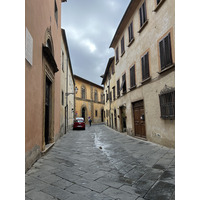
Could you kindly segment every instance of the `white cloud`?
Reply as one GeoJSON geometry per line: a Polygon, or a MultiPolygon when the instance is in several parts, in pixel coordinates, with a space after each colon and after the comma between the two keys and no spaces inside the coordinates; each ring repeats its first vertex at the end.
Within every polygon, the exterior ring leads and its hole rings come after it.
{"type": "Polygon", "coordinates": [[[96,51],[96,47],[94,43],[92,43],[89,39],[85,39],[83,40],[82,40],[81,44],[87,47],[88,49],[89,47],[89,51],[92,53],[96,51]]]}

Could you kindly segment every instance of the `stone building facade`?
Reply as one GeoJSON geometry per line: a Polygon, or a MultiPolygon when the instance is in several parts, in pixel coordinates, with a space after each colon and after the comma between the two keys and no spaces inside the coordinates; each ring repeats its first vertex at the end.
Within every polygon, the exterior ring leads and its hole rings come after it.
{"type": "MultiPolygon", "coordinates": [[[[130,2],[128,7],[117,29],[110,46],[115,52],[115,60],[114,58],[115,71],[114,75],[109,79],[110,75],[106,70],[103,78],[104,90],[105,94],[108,83],[108,79],[112,83],[112,78],[115,83],[112,87],[115,86],[116,99],[111,102],[116,110],[117,120],[117,131],[125,132],[129,135],[154,142],[163,145],[170,147],[175,147],[175,0],[135,0],[130,2]]],[[[110,99],[105,103],[105,109],[110,103],[110,99]]],[[[115,113],[111,110],[111,115],[115,113]]]]}
{"type": "Polygon", "coordinates": [[[66,33],[64,29],[61,29],[61,73],[61,87],[60,94],[61,98],[60,109],[60,123],[61,129],[60,131],[62,135],[67,132],[68,129],[72,126],[74,119],[75,99],[74,92],[75,94],[75,83],[71,62],[68,45],[67,40],[66,33]]]}
{"type": "Polygon", "coordinates": [[[88,118],[89,116],[92,120],[92,123],[99,123],[104,122],[104,102],[103,87],[98,85],[83,78],[76,75],[74,75],[76,87],[78,90],[78,91],[75,96],[75,116],[78,117],[82,117],[84,118],[86,123],[88,123],[88,118]]]}
{"type": "Polygon", "coordinates": [[[60,134],[60,74],[61,59],[60,55],[61,45],[61,3],[66,1],[64,0],[40,1],[41,0],[29,0],[25,2],[25,8],[26,12],[25,17],[25,42],[26,46],[25,51],[25,166],[26,171],[50,145],[53,144],[60,134]]]}

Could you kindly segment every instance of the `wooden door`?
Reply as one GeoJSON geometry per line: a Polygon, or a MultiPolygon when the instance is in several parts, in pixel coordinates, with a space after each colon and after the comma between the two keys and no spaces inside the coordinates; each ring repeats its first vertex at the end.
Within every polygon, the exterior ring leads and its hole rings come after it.
{"type": "Polygon", "coordinates": [[[143,101],[140,101],[133,104],[134,121],[135,133],[135,135],[141,137],[146,138],[145,121],[144,105],[143,101]]]}

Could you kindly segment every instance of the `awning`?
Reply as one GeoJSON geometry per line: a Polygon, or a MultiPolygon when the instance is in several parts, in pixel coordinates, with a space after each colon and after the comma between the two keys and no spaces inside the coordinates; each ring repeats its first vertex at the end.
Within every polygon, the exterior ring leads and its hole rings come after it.
{"type": "Polygon", "coordinates": [[[43,54],[53,71],[55,73],[59,71],[55,60],[52,54],[50,49],[47,47],[43,45],[42,49],[43,47],[43,54]]]}

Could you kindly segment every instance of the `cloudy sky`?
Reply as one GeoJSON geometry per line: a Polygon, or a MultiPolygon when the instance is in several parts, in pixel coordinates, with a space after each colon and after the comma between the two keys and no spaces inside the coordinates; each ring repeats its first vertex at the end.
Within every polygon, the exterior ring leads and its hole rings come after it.
{"type": "Polygon", "coordinates": [[[65,29],[67,37],[71,60],[73,70],[74,74],[80,76],[97,84],[101,85],[102,78],[99,77],[104,73],[109,58],[114,56],[114,50],[109,48],[111,42],[117,28],[131,0],[69,0],[65,3],[62,3],[62,14],[61,19],[62,23],[61,27],[65,29]]]}

